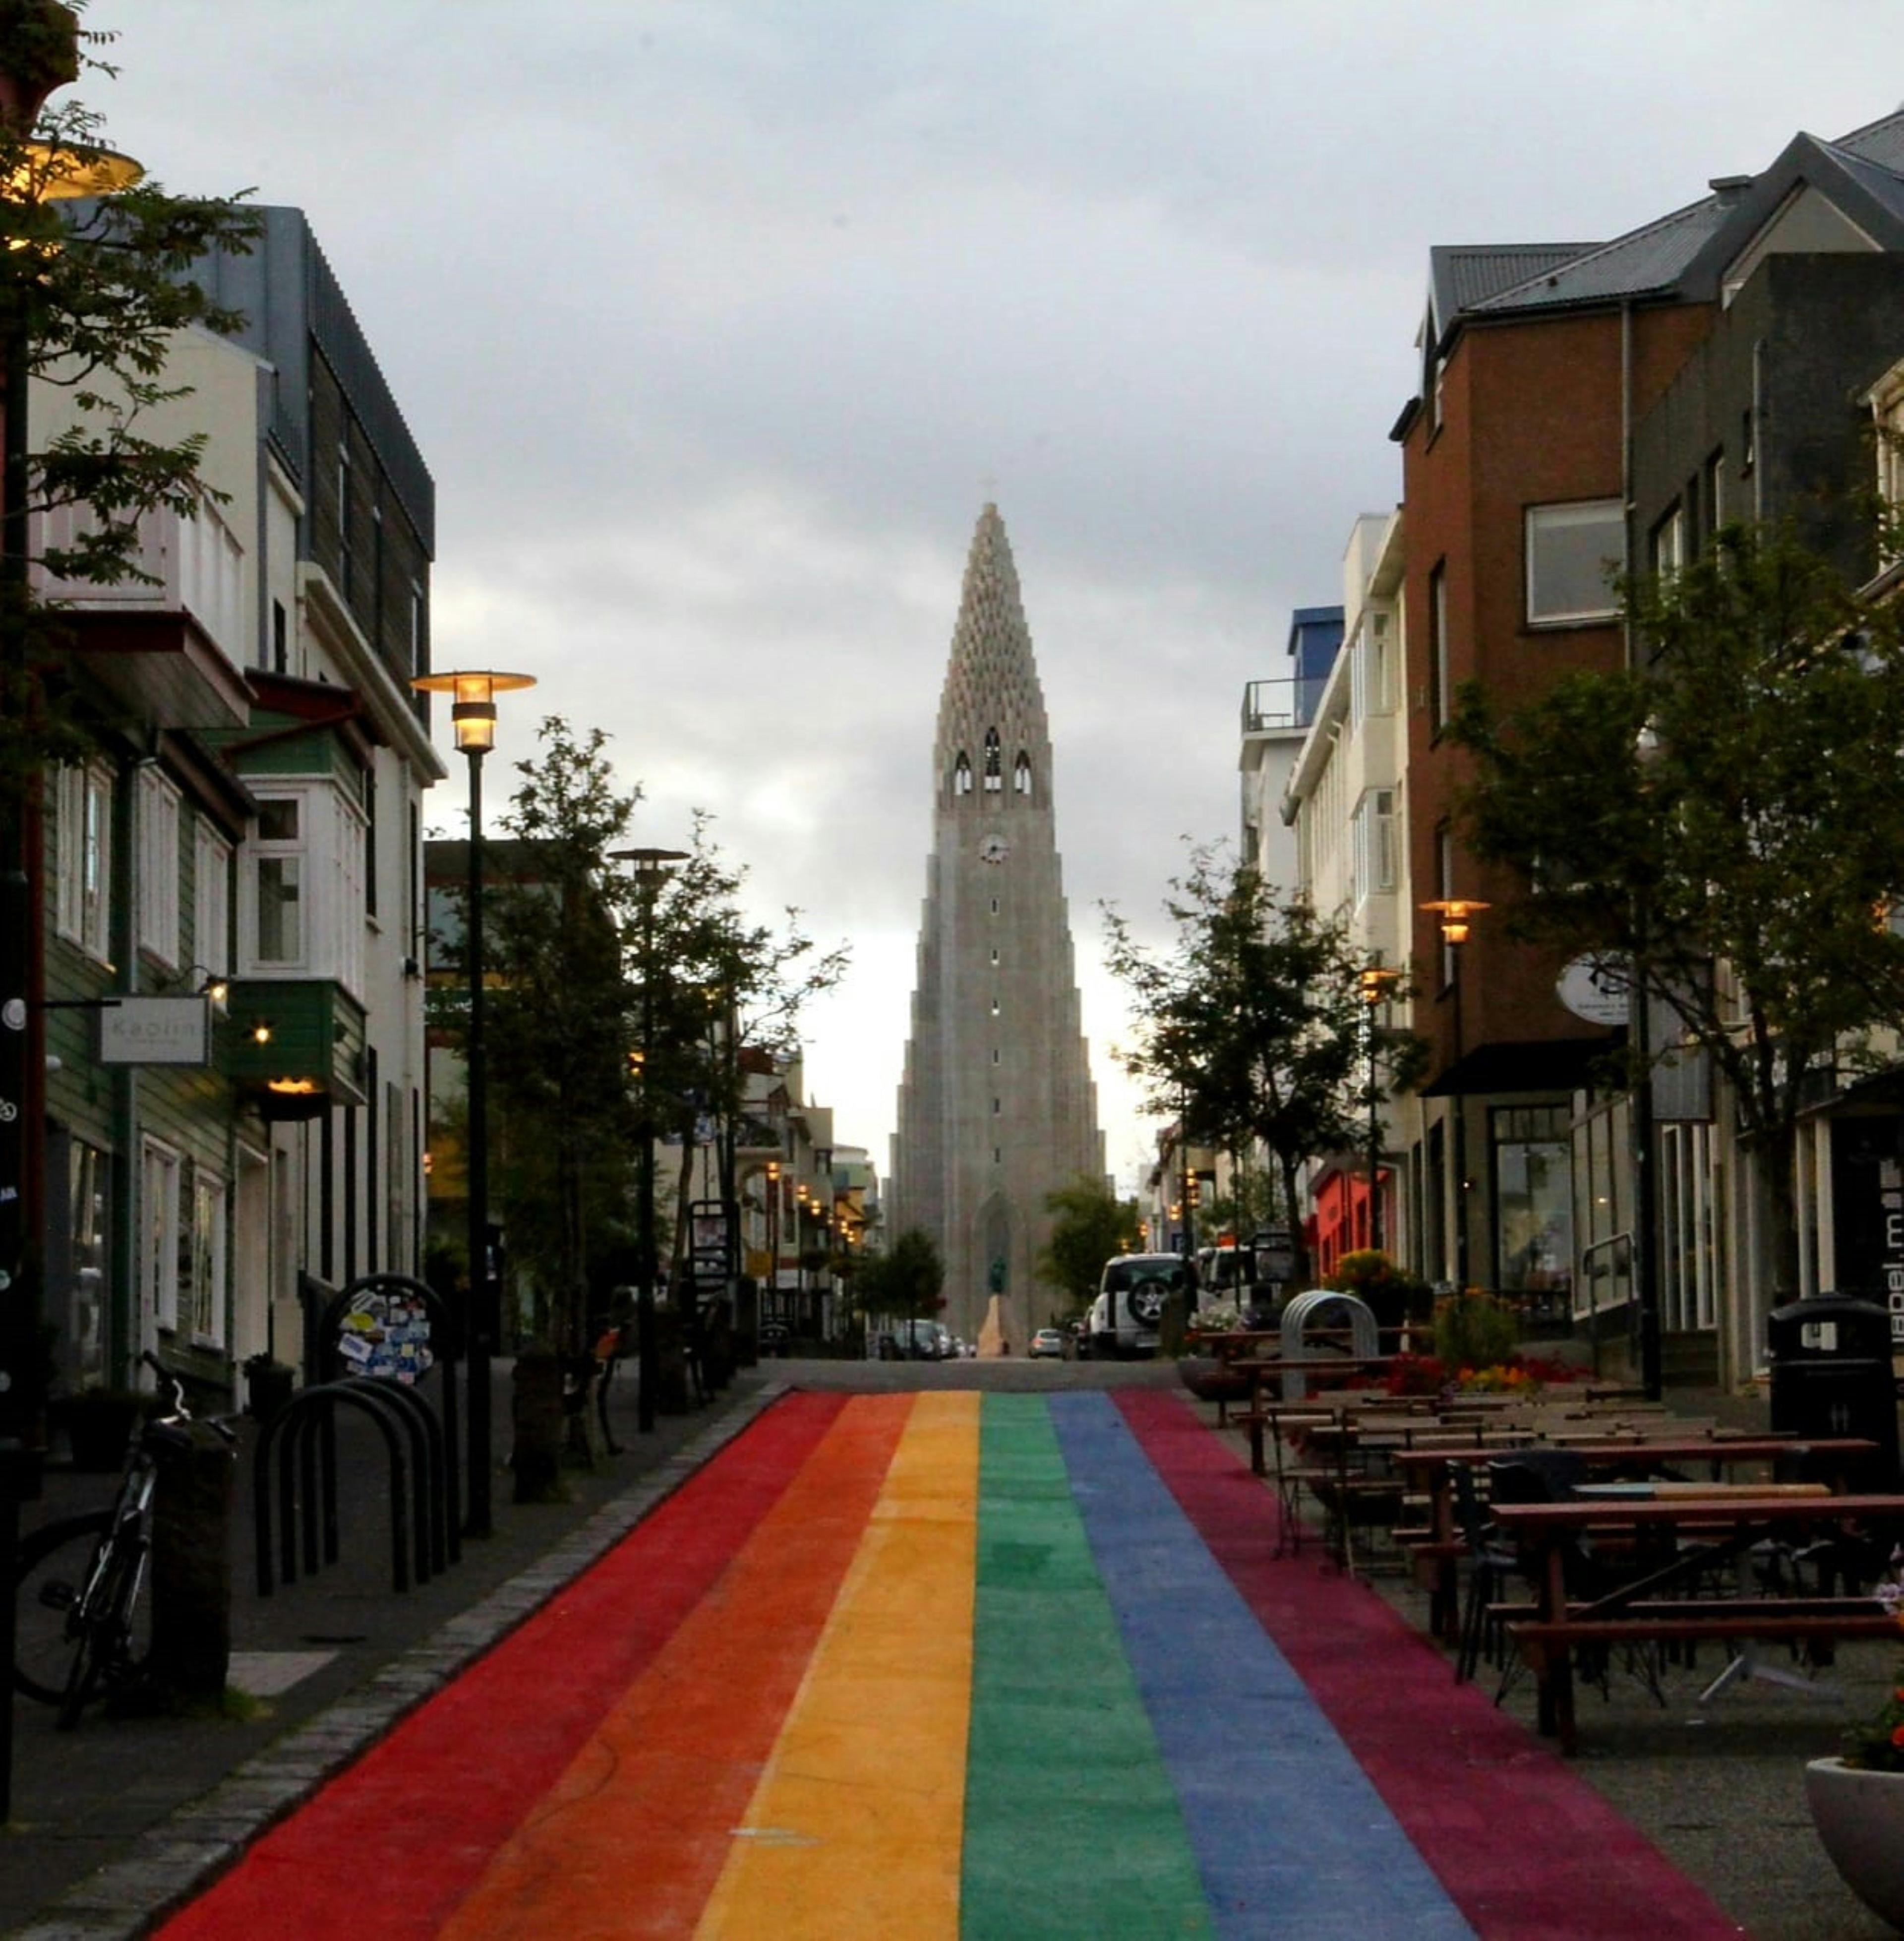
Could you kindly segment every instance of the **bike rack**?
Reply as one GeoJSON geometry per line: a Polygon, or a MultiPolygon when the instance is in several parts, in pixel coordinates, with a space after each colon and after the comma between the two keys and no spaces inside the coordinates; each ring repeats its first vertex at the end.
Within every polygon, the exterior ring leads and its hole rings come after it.
{"type": "MultiPolygon", "coordinates": [[[[410,1589],[409,1472],[397,1426],[402,1418],[369,1382],[347,1380],[304,1389],[261,1431],[253,1457],[253,1493],[258,1594],[268,1597],[273,1591],[270,1479],[270,1457],[282,1447],[278,1474],[280,1519],[280,1574],[287,1586],[297,1578],[296,1502],[292,1458],[298,1456],[305,1484],[305,1554],[307,1575],[317,1568],[317,1527],[309,1512],[317,1500],[318,1472],[313,1438],[328,1438],[329,1456],[323,1505],[325,1560],[335,1562],[338,1552],[335,1508],[335,1405],[340,1401],[360,1410],[374,1423],[390,1456],[390,1512],[392,1533],[393,1588],[399,1594],[410,1589]]],[[[418,1530],[419,1579],[427,1579],[428,1539],[418,1530]]],[[[411,1423],[409,1432],[413,1441],[421,1433],[411,1423]]]]}
{"type": "Polygon", "coordinates": [[[321,1356],[319,1371],[325,1381],[338,1379],[344,1374],[337,1345],[342,1316],[354,1298],[367,1290],[384,1289],[399,1292],[423,1304],[430,1319],[432,1346],[442,1346],[432,1365],[442,1371],[441,1438],[443,1452],[443,1487],[453,1560],[460,1557],[461,1461],[456,1357],[448,1351],[454,1337],[447,1304],[436,1291],[418,1279],[394,1272],[375,1272],[355,1277],[327,1303],[316,1324],[316,1337],[321,1356]]]}

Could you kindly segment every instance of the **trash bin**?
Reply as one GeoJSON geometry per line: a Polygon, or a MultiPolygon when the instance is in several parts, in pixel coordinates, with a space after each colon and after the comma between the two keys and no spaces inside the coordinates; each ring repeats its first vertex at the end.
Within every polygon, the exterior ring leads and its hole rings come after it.
{"type": "Polygon", "coordinates": [[[1829,1294],[1783,1304],[1768,1316],[1768,1343],[1771,1373],[1771,1427],[1804,1438],[1851,1437],[1877,1443],[1880,1453],[1852,1474],[1854,1487],[1888,1492],[1898,1488],[1899,1476],[1899,1414],[1892,1363],[1890,1318],[1886,1309],[1874,1303],[1829,1294]]]}

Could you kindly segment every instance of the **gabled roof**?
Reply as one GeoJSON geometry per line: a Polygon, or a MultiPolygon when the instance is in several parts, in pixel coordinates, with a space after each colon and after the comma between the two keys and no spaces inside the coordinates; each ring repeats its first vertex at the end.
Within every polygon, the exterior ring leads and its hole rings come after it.
{"type": "Polygon", "coordinates": [[[1722,275],[1800,185],[1816,188],[1885,249],[1904,251],[1904,109],[1831,142],[1801,133],[1766,170],[1603,243],[1577,246],[1533,244],[1435,248],[1430,252],[1430,292],[1434,330],[1443,338],[1465,316],[1493,318],[1643,298],[1712,301],[1722,275]]]}
{"type": "Polygon", "coordinates": [[[1538,277],[1598,246],[1586,242],[1505,245],[1436,246],[1430,250],[1431,298],[1438,327],[1444,329],[1461,311],[1481,305],[1497,292],[1538,277]]]}

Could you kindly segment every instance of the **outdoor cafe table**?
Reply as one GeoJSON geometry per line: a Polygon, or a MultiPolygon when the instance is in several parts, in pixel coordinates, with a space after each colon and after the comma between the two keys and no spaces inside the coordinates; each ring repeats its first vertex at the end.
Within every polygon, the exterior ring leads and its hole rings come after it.
{"type": "MultiPolygon", "coordinates": [[[[1728,1621],[1712,1603],[1689,1601],[1674,1608],[1652,1597],[1704,1567],[1732,1557],[1775,1531],[1832,1527],[1845,1534],[1871,1524],[1904,1526],[1904,1494],[1818,1494],[1807,1485],[1789,1486],[1783,1492],[1750,1484],[1715,1485],[1655,1496],[1493,1505],[1492,1519],[1528,1557],[1537,1595],[1537,1617],[1530,1630],[1540,1645],[1533,1657],[1539,1683],[1541,1730],[1558,1735],[1563,1753],[1575,1748],[1572,1660],[1579,1626],[1593,1627],[1595,1642],[1629,1642],[1687,1634],[1703,1620],[1710,1636],[1749,1636],[1760,1605],[1740,1606],[1739,1618],[1728,1621]],[[1661,1569],[1588,1603],[1569,1606],[1566,1573],[1567,1554],[1590,1530],[1597,1536],[1614,1530],[1656,1539],[1669,1552],[1682,1536],[1693,1539],[1661,1569]]],[[[1797,1616],[1765,1622],[1765,1630],[1796,1635],[1810,1625],[1819,1637],[1887,1634],[1891,1622],[1868,1597],[1792,1600],[1797,1616]]]]}
{"type": "Polygon", "coordinates": [[[1439,1635],[1451,1636],[1456,1624],[1456,1557],[1461,1535],[1456,1527],[1450,1463],[1476,1466],[1495,1460],[1511,1460],[1514,1448],[1566,1448],[1591,1472],[1652,1472],[1670,1466],[1707,1465],[1714,1478],[1722,1469],[1773,1460],[1799,1447],[1847,1471],[1854,1463],[1878,1453],[1875,1443],[1856,1438],[1805,1439],[1789,1435],[1762,1436],[1714,1434],[1558,1442],[1527,1438],[1512,1445],[1496,1440],[1484,1447],[1409,1447],[1390,1451],[1388,1460],[1401,1473],[1407,1490],[1430,1494],[1432,1540],[1425,1553],[1432,1567],[1430,1625],[1439,1635]]]}

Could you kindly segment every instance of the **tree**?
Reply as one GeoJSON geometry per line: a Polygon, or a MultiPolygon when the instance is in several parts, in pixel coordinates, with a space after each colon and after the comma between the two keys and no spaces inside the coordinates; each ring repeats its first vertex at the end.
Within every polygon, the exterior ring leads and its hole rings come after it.
{"type": "Polygon", "coordinates": [[[1094,1295],[1105,1261],[1135,1248],[1138,1219],[1135,1200],[1119,1200],[1102,1182],[1081,1176],[1076,1182],[1047,1194],[1045,1209],[1056,1216],[1048,1243],[1040,1252],[1036,1265],[1037,1276],[1062,1295],[1068,1318],[1083,1312],[1094,1295]]]}
{"type": "Polygon", "coordinates": [[[913,1227],[899,1233],[888,1252],[869,1255],[862,1261],[854,1282],[854,1293],[863,1313],[908,1318],[926,1318],[937,1313],[943,1307],[943,1264],[936,1243],[925,1230],[913,1227]]]}
{"type": "Polygon", "coordinates": [[[498,1202],[512,1258],[524,1271],[534,1295],[536,1325],[568,1355],[588,1347],[591,1266],[631,1232],[631,1155],[634,1128],[629,1076],[629,1001],[623,962],[621,909],[626,880],[607,854],[624,836],[640,792],[616,790],[601,730],[579,738],[564,720],[552,717],[540,724],[541,755],[515,764],[521,780],[502,822],[520,846],[499,867],[485,912],[491,977],[486,1028],[498,1202]]]}
{"type": "Polygon", "coordinates": [[[146,436],[141,414],[188,393],[165,381],[171,339],[188,326],[228,332],[240,321],[191,276],[194,266],[215,249],[242,254],[256,233],[258,218],[236,198],[177,197],[149,179],[91,201],[74,198],[92,186],[115,186],[101,117],[75,100],[32,113],[47,92],[75,80],[82,66],[103,75],[114,72],[95,52],[112,36],[77,32],[72,11],[44,0],[0,0],[0,337],[8,425],[0,621],[6,644],[0,701],[0,787],[12,799],[35,787],[40,765],[84,752],[84,738],[60,702],[57,676],[68,631],[60,613],[32,600],[28,584],[29,518],[84,508],[78,521],[40,521],[39,531],[61,536],[37,556],[53,578],[101,585],[151,579],[136,565],[140,517],[160,508],[189,515],[206,491],[197,476],[205,439],[196,433],[172,443],[146,436]],[[33,451],[24,403],[32,382],[54,384],[72,392],[81,420],[33,451]]]}
{"type": "Polygon", "coordinates": [[[1510,871],[1517,891],[1508,916],[1512,934],[1576,952],[1614,953],[1639,966],[1640,983],[1726,1081],[1767,1216],[1773,1288],[1794,1293],[1799,1284],[1794,1166],[1799,1116],[1820,1071],[1874,1068],[1881,1061],[1872,1034],[1904,1018],[1904,941],[1890,922],[1904,881],[1904,609],[1862,601],[1787,530],[1727,527],[1706,554],[1670,579],[1635,576],[1621,584],[1621,606],[1647,664],[1627,671],[1573,675],[1532,705],[1502,718],[1478,688],[1463,691],[1451,729],[1475,757],[1475,775],[1458,805],[1462,833],[1475,854],[1510,871]]]}
{"type": "MultiPolygon", "coordinates": [[[[1357,1142],[1367,1024],[1358,980],[1363,965],[1340,922],[1321,917],[1307,901],[1269,886],[1251,865],[1233,863],[1221,845],[1195,848],[1187,878],[1173,880],[1164,906],[1178,932],[1173,952],[1160,959],[1136,943],[1123,919],[1107,906],[1108,966],[1132,992],[1138,1041],[1120,1060],[1144,1084],[1151,1109],[1180,1116],[1187,1141],[1233,1148],[1259,1142],[1279,1175],[1285,1205],[1296,1207],[1300,1169],[1307,1160],[1357,1142]]],[[[1395,1032],[1384,1047],[1392,1084],[1401,1082],[1414,1051],[1410,1035],[1395,1032]]],[[[1298,1282],[1310,1277],[1307,1248],[1300,1221],[1293,1223],[1298,1282]]]]}
{"type": "Polygon", "coordinates": [[[806,1002],[839,983],[849,961],[845,944],[820,953],[794,908],[787,908],[780,927],[750,921],[740,906],[747,871],[728,866],[711,836],[711,815],[695,812],[691,852],[657,888],[652,911],[638,911],[625,938],[638,984],[645,962],[655,971],[649,1017],[648,1083],[656,1119],[680,1137],[684,1160],[677,1181],[674,1257],[677,1273],[683,1267],[695,1187],[692,1157],[705,1130],[717,1129],[721,1200],[735,1203],[732,1133],[744,1106],[744,1053],[751,1050],[784,1059],[797,1047],[799,1018],[806,1002]]]}

